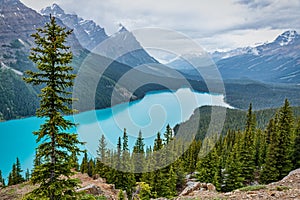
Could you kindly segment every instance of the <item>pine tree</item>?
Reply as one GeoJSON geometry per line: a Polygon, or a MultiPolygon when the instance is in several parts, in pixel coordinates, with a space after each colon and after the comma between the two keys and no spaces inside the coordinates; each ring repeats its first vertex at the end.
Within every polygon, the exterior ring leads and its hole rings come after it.
{"type": "Polygon", "coordinates": [[[166,186],[167,190],[166,194],[164,194],[165,197],[170,198],[175,196],[177,192],[176,193],[176,188],[177,176],[175,172],[174,171],[172,165],[171,167],[170,165],[167,179],[167,183],[166,186]]]}
{"type": "Polygon", "coordinates": [[[152,171],[151,174],[150,181],[150,185],[152,189],[152,194],[154,198],[162,197],[164,193],[164,191],[166,180],[161,170],[155,170],[157,171],[152,171]]]}
{"type": "Polygon", "coordinates": [[[241,142],[241,147],[240,151],[241,157],[240,155],[241,161],[241,170],[242,168],[245,183],[247,184],[251,183],[254,179],[254,171],[256,167],[255,164],[255,128],[256,130],[255,124],[256,124],[255,120],[255,116],[252,111],[252,104],[250,104],[247,115],[246,126],[245,130],[243,134],[243,138],[241,142]]]}
{"type": "Polygon", "coordinates": [[[101,138],[100,139],[98,148],[97,153],[96,170],[96,174],[97,172],[100,176],[101,177],[106,177],[106,174],[108,171],[109,170],[107,164],[108,166],[108,162],[107,153],[108,152],[106,140],[104,135],[102,134],[101,138]]]}
{"type": "Polygon", "coordinates": [[[186,178],[185,180],[186,176],[186,173],[184,169],[184,162],[182,158],[183,157],[179,158],[172,164],[174,171],[175,171],[177,180],[176,181],[176,188],[180,188],[184,185],[186,178]]]}
{"type": "Polygon", "coordinates": [[[49,198],[50,200],[66,198],[72,198],[76,195],[75,188],[78,184],[78,180],[69,178],[73,173],[69,164],[71,151],[80,154],[81,150],[78,146],[83,143],[79,142],[76,134],[66,133],[76,125],[63,117],[63,114],[72,114],[74,111],[68,107],[74,100],[70,97],[71,93],[67,91],[69,87],[73,86],[73,80],[76,76],[71,73],[73,69],[70,65],[72,58],[72,53],[69,47],[64,44],[72,31],[66,31],[66,29],[57,25],[55,18],[50,16],[50,22],[45,24],[44,28],[38,28],[36,33],[32,35],[37,46],[33,48],[29,57],[37,66],[38,72],[26,71],[28,77],[24,78],[25,82],[35,85],[39,85],[44,87],[41,91],[40,107],[37,111],[36,115],[45,119],[45,123],[41,125],[39,130],[33,133],[37,136],[37,143],[39,143],[37,150],[37,157],[41,159],[42,163],[34,169],[31,179],[33,184],[39,184],[39,187],[30,193],[26,198],[49,198]]]}
{"type": "Polygon", "coordinates": [[[79,171],[79,167],[78,158],[76,152],[72,152],[71,154],[71,158],[69,163],[70,167],[74,169],[75,171],[79,171]]]}
{"type": "Polygon", "coordinates": [[[160,150],[161,148],[162,150],[163,144],[163,140],[161,138],[160,132],[158,132],[157,135],[156,140],[155,138],[153,150],[156,151],[160,150]]]}
{"type": "Polygon", "coordinates": [[[193,140],[187,151],[184,154],[185,160],[185,164],[186,170],[189,174],[190,173],[194,172],[197,166],[197,165],[199,158],[199,153],[201,146],[201,141],[199,141],[193,140]]]}
{"type": "Polygon", "coordinates": [[[8,186],[9,186],[13,185],[13,181],[12,174],[10,171],[8,178],[8,186]]]}
{"type": "Polygon", "coordinates": [[[215,149],[214,147],[210,153],[209,153],[203,158],[198,162],[197,170],[199,173],[197,174],[197,178],[198,178],[200,182],[204,182],[213,183],[219,180],[221,177],[217,177],[218,174],[219,176],[220,165],[219,167],[220,159],[217,153],[216,146],[215,149]]]}
{"type": "Polygon", "coordinates": [[[172,140],[173,136],[173,132],[172,129],[169,124],[168,124],[166,128],[166,133],[165,131],[164,138],[165,144],[170,144],[168,143],[172,140]]]}
{"type": "Polygon", "coordinates": [[[12,178],[14,178],[14,184],[18,184],[24,182],[24,179],[21,173],[24,171],[21,169],[21,165],[18,156],[16,159],[15,169],[15,173],[14,176],[16,176],[12,178]]]}
{"type": "Polygon", "coordinates": [[[41,165],[41,159],[38,155],[36,150],[34,160],[34,169],[39,166],[41,165]]]}
{"type": "Polygon", "coordinates": [[[88,168],[87,173],[91,178],[94,174],[94,171],[95,165],[94,161],[91,157],[88,163],[88,168]]]}
{"type": "Polygon", "coordinates": [[[83,173],[88,173],[88,156],[86,151],[84,154],[84,156],[81,163],[80,168],[80,172],[83,173]]]}
{"type": "Polygon", "coordinates": [[[27,169],[25,175],[25,181],[29,181],[30,179],[30,172],[28,168],[27,169]]]}
{"type": "Polygon", "coordinates": [[[226,161],[225,175],[224,184],[224,188],[221,189],[224,191],[229,191],[242,187],[244,179],[242,175],[243,172],[242,171],[241,165],[239,152],[238,141],[236,141],[231,152],[229,157],[226,161]]]}
{"type": "Polygon", "coordinates": [[[279,172],[279,179],[283,178],[285,176],[291,171],[293,166],[292,163],[292,155],[293,145],[292,147],[293,133],[294,119],[292,110],[287,99],[286,98],[284,105],[280,108],[279,112],[278,125],[278,139],[280,146],[277,161],[278,161],[277,165],[279,172]]]}
{"type": "Polygon", "coordinates": [[[150,172],[149,173],[148,172],[146,178],[144,175],[143,180],[143,181],[148,182],[151,187],[152,191],[151,192],[153,197],[156,198],[162,196],[163,192],[163,188],[165,184],[164,180],[165,182],[164,176],[161,169],[160,170],[162,163],[162,158],[161,151],[163,147],[163,141],[161,138],[160,132],[158,132],[157,135],[156,140],[155,138],[154,143],[153,152],[151,152],[150,159],[148,159],[148,168],[150,172]]]}
{"type": "Polygon", "coordinates": [[[2,172],[0,169],[0,188],[3,187],[5,187],[5,180],[2,176],[2,172]]]}
{"type": "Polygon", "coordinates": [[[12,185],[18,184],[24,182],[24,179],[22,175],[21,174],[23,170],[21,169],[21,165],[19,160],[17,157],[16,162],[17,163],[13,163],[12,168],[12,170],[9,175],[9,179],[8,184],[9,186],[12,185]]]}
{"type": "Polygon", "coordinates": [[[133,172],[132,174],[131,172],[133,168],[132,167],[128,145],[128,136],[125,128],[124,130],[123,136],[122,151],[121,168],[122,172],[118,171],[121,173],[121,189],[126,190],[127,193],[130,198],[132,191],[132,190],[136,182],[135,179],[133,172]]]}
{"type": "Polygon", "coordinates": [[[122,144],[123,148],[123,152],[129,152],[128,143],[128,136],[125,128],[124,127],[123,138],[123,146],[122,144]]]}
{"type": "Polygon", "coordinates": [[[272,182],[277,181],[279,177],[278,162],[277,158],[278,156],[278,152],[280,147],[279,144],[278,133],[276,125],[277,118],[271,119],[269,123],[266,131],[269,135],[269,143],[267,149],[265,163],[261,172],[260,178],[260,182],[264,183],[268,183],[272,182]]]}
{"type": "Polygon", "coordinates": [[[266,154],[267,143],[266,142],[266,137],[265,132],[260,129],[258,129],[256,133],[255,142],[255,165],[259,167],[260,169],[264,162],[266,154]]]}
{"type": "Polygon", "coordinates": [[[16,167],[15,162],[12,167],[12,171],[9,173],[9,177],[8,186],[15,185],[16,183],[16,167]]]}
{"type": "Polygon", "coordinates": [[[300,120],[298,120],[297,129],[296,127],[295,134],[295,138],[293,154],[293,159],[294,169],[300,168],[300,120]]]}
{"type": "Polygon", "coordinates": [[[139,182],[141,181],[142,173],[143,171],[144,173],[145,157],[144,147],[145,145],[143,141],[144,140],[142,136],[142,132],[140,130],[138,136],[138,137],[134,146],[133,149],[132,159],[134,168],[135,175],[135,179],[138,183],[139,182]]]}

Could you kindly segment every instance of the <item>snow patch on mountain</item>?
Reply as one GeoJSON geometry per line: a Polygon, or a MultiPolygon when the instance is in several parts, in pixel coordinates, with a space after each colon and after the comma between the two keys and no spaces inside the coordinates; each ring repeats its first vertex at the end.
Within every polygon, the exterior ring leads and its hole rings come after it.
{"type": "Polygon", "coordinates": [[[288,31],[287,31],[277,37],[275,41],[277,43],[281,46],[289,45],[291,43],[295,40],[295,38],[299,37],[299,36],[295,30],[290,30],[288,31]]]}

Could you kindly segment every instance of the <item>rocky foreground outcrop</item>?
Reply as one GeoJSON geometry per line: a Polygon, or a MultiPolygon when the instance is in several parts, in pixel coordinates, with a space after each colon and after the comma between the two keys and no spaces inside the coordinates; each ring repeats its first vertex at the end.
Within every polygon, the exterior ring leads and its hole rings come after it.
{"type": "Polygon", "coordinates": [[[286,177],[279,181],[267,185],[253,186],[248,187],[236,190],[231,192],[225,193],[219,193],[215,191],[209,190],[197,189],[193,191],[186,195],[181,195],[176,199],[205,199],[209,200],[218,199],[226,199],[239,200],[243,199],[252,200],[273,200],[278,199],[283,200],[287,199],[300,200],[300,169],[292,171],[286,177]]]}
{"type": "MultiPolygon", "coordinates": [[[[186,187],[176,199],[180,200],[183,199],[199,199],[203,200],[224,199],[228,199],[239,200],[243,199],[252,200],[276,200],[278,199],[283,200],[287,199],[300,200],[300,168],[289,173],[286,177],[279,181],[267,185],[253,186],[248,187],[236,190],[231,192],[225,193],[221,193],[217,192],[212,184],[208,183],[201,183],[191,180],[188,182],[186,187]]],[[[87,193],[98,196],[98,195],[103,196],[110,200],[116,199],[119,192],[119,190],[115,189],[114,184],[107,184],[104,179],[97,177],[91,178],[86,174],[78,173],[73,176],[81,180],[81,188],[78,188],[78,191],[84,191],[87,193]]],[[[0,188],[0,200],[14,200],[21,199],[23,195],[35,188],[35,186],[33,186],[28,183],[24,183],[12,186],[4,188],[0,188]]]]}
{"type": "MultiPolygon", "coordinates": [[[[78,192],[84,192],[88,194],[91,194],[95,196],[105,196],[107,200],[113,200],[117,199],[117,196],[119,192],[119,190],[114,188],[116,187],[112,184],[107,184],[105,180],[99,177],[96,177],[92,178],[85,174],[80,173],[76,173],[72,178],[76,178],[80,180],[81,181],[80,188],[77,189],[78,192]]],[[[28,183],[29,182],[25,182],[20,184],[11,186],[4,188],[0,188],[0,200],[20,200],[27,193],[33,190],[37,186],[34,186],[28,183]]]]}

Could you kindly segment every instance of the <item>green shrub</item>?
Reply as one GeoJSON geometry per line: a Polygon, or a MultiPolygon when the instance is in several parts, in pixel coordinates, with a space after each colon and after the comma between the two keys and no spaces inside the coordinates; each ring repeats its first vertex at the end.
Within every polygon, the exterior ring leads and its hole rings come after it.
{"type": "Polygon", "coordinates": [[[238,189],[241,191],[254,191],[262,189],[265,189],[267,187],[264,185],[254,185],[252,186],[248,186],[238,189]]]}
{"type": "Polygon", "coordinates": [[[285,191],[290,189],[290,187],[286,186],[276,186],[275,190],[276,189],[278,191],[285,191]]]}

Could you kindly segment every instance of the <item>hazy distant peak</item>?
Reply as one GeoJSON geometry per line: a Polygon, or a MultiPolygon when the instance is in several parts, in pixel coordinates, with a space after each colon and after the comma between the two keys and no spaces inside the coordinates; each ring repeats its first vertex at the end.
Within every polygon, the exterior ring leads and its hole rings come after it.
{"type": "Polygon", "coordinates": [[[55,3],[51,6],[49,6],[41,10],[41,14],[42,13],[45,15],[49,15],[51,14],[56,16],[63,15],[65,14],[64,10],[57,4],[55,3]]]}
{"type": "Polygon", "coordinates": [[[126,27],[121,24],[119,24],[119,28],[118,32],[130,32],[125,28],[126,27]]]}

